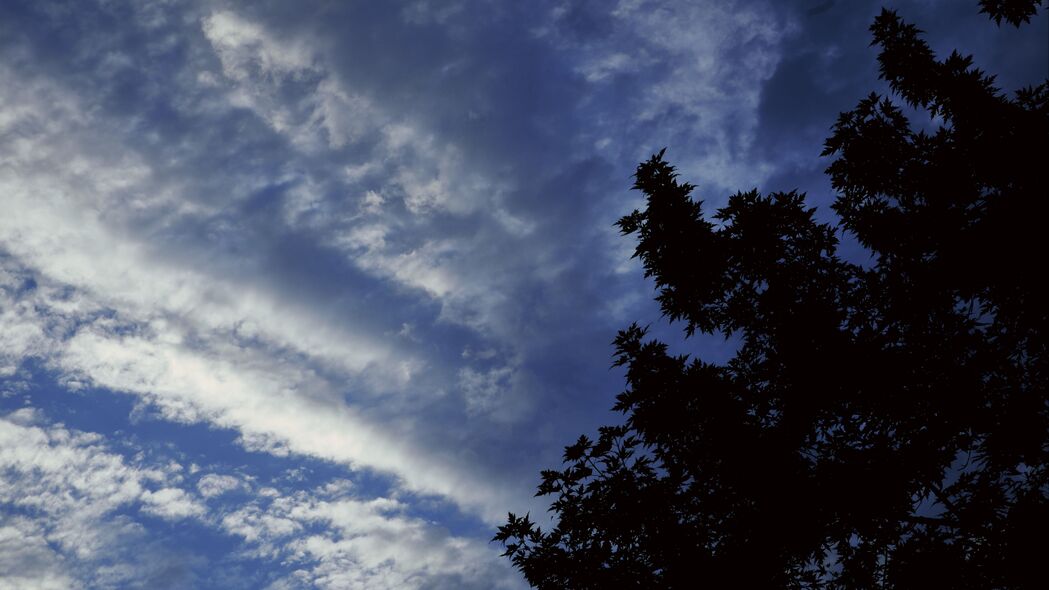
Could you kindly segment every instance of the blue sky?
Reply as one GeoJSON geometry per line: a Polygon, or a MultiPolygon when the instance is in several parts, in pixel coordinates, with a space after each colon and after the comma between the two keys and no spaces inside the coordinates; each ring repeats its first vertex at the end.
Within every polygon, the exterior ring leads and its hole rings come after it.
{"type": "MultiPolygon", "coordinates": [[[[546,504],[532,497],[540,469],[557,465],[563,445],[617,417],[607,410],[623,384],[609,357],[615,331],[636,320],[673,339],[678,328],[663,325],[627,239],[619,237],[612,223],[641,202],[629,188],[635,164],[662,147],[711,208],[737,190],[807,190],[815,206],[832,201],[818,152],[837,114],[880,85],[866,29],[881,2],[805,0],[777,2],[639,0],[379,2],[4,0],[0,16],[0,586],[24,588],[521,588],[524,584],[488,541],[507,511],[541,513],[546,504]]],[[[976,2],[915,0],[894,5],[942,54],[957,46],[1011,90],[1046,77],[1049,25],[1044,14],[1018,34],[976,15],[976,2]]],[[[699,337],[676,347],[715,362],[731,356],[732,340],[699,337]]]]}

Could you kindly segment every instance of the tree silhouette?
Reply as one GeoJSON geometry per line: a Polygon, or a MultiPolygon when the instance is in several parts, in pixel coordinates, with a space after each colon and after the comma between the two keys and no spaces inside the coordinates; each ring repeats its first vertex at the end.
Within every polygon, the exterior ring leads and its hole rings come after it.
{"type": "MultiPolygon", "coordinates": [[[[914,129],[901,106],[874,93],[839,118],[825,147],[841,228],[818,222],[800,193],[738,193],[707,220],[690,184],[680,182],[661,152],[637,167],[635,188],[647,195],[647,206],[617,222],[623,233],[638,237],[636,255],[655,282],[663,313],[687,332],[738,334],[742,342],[734,358],[722,366],[675,355],[635,324],[615,338],[615,364],[626,367],[627,387],[613,408],[625,414],[624,425],[601,428],[596,441],[584,436],[565,450],[563,469],[544,471],[537,495],[550,495],[557,520],[549,531],[513,513],[495,537],[532,585],[541,588],[1017,588],[1046,584],[1049,547],[1049,400],[1047,396],[1049,299],[1046,283],[1049,128],[1049,86],[1042,84],[1007,97],[957,52],[939,62],[914,26],[884,10],[871,27],[883,77],[901,102],[940,121],[934,133],[914,129]],[[837,256],[838,230],[851,232],[872,254],[872,265],[851,264],[837,256]]],[[[1037,0],[983,0],[981,11],[1019,27],[1037,11],[1037,0]]]]}

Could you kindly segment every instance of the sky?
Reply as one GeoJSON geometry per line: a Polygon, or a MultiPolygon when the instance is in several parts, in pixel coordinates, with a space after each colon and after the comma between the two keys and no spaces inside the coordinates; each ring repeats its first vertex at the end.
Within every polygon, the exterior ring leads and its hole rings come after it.
{"type": "MultiPolygon", "coordinates": [[[[610,368],[615,332],[637,321],[681,351],[715,362],[731,357],[734,339],[699,335],[687,341],[663,320],[628,239],[618,235],[614,221],[643,203],[630,178],[637,164],[662,148],[712,211],[738,190],[804,190],[826,220],[832,196],[819,153],[835,117],[873,90],[882,91],[867,28],[883,2],[684,0],[449,0],[439,1],[5,0],[0,3],[0,588],[516,589],[526,586],[490,539],[509,511],[528,512],[548,527],[547,500],[532,498],[541,469],[558,466],[563,446],[620,417],[608,410],[623,386],[621,370],[610,368]]],[[[1049,21],[1044,13],[1019,32],[978,15],[975,0],[910,0],[891,5],[923,30],[936,53],[967,52],[1009,92],[1049,76],[1049,21]]]]}

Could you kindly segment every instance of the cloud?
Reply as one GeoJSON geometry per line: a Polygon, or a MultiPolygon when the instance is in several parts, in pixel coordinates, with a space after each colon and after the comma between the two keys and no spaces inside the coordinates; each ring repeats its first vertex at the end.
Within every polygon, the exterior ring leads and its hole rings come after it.
{"type": "Polygon", "coordinates": [[[514,368],[510,366],[501,366],[482,372],[467,367],[460,370],[459,375],[459,386],[466,400],[467,408],[471,414],[480,414],[512,410],[514,405],[508,403],[507,397],[513,395],[513,384],[514,368]]]}
{"type": "Polygon", "coordinates": [[[385,498],[362,500],[339,493],[311,490],[287,495],[275,494],[225,515],[221,524],[225,530],[244,539],[260,555],[289,562],[296,569],[290,576],[274,583],[271,587],[305,587],[351,589],[474,588],[521,588],[509,573],[509,565],[492,560],[492,549],[478,542],[453,536],[434,524],[406,515],[407,506],[396,500],[385,498]]]}
{"type": "MultiPolygon", "coordinates": [[[[523,11],[481,1],[459,11],[434,10],[423,2],[410,9],[331,7],[320,20],[311,7],[289,13],[236,4],[129,7],[116,20],[109,5],[85,4],[63,51],[80,56],[80,76],[61,60],[45,61],[48,28],[13,37],[0,77],[3,104],[0,191],[10,215],[0,218],[0,249],[7,274],[3,315],[5,374],[33,357],[70,388],[92,387],[133,394],[171,422],[200,422],[237,431],[241,445],[277,455],[297,453],[393,475],[406,491],[440,495],[490,522],[527,500],[527,486],[512,494],[531,466],[498,456],[512,422],[525,434],[534,421],[566,424],[572,411],[537,414],[567,381],[559,368],[607,358],[607,352],[581,340],[595,334],[603,343],[635,299],[618,296],[619,308],[591,304],[633,283],[609,263],[616,182],[603,176],[636,155],[634,147],[683,121],[711,146],[709,158],[731,160],[736,151],[718,121],[738,121],[745,132],[752,123],[754,89],[768,72],[780,31],[757,7],[732,11],[672,2],[587,4],[583,20],[570,18],[573,7],[523,11]],[[726,64],[743,45],[755,51],[742,76],[726,64]],[[611,137],[609,152],[572,154],[585,143],[611,137]],[[467,359],[456,354],[465,347],[497,351],[497,359],[467,359]],[[546,343],[563,342],[578,351],[562,362],[546,343]],[[624,91],[622,103],[595,102],[624,91]],[[399,337],[403,325],[412,325],[412,338],[399,337]],[[592,31],[578,22],[604,23],[592,31]],[[370,35],[379,26],[391,37],[370,35]]],[[[521,453],[557,457],[552,430],[521,453]]]]}
{"type": "Polygon", "coordinates": [[[240,430],[253,448],[277,450],[282,448],[397,474],[409,489],[440,494],[493,518],[501,495],[455,460],[434,458],[397,434],[386,433],[343,402],[334,384],[316,374],[319,367],[353,380],[362,398],[404,384],[421,363],[404,351],[393,352],[394,340],[351,318],[343,325],[260,284],[173,256],[126,225],[124,218],[156,213],[166,223],[205,222],[212,213],[178,198],[177,187],[165,187],[135,152],[122,152],[101,129],[94,129],[75,106],[77,100],[55,83],[40,81],[20,85],[10,98],[21,116],[7,121],[12,129],[30,129],[6,155],[10,164],[0,175],[6,205],[18,214],[0,219],[0,245],[8,254],[4,266],[10,306],[3,307],[9,359],[37,355],[65,376],[65,381],[138,394],[159,407],[167,418],[185,422],[204,421],[240,430]],[[17,282],[28,272],[40,286],[22,293],[17,282]],[[62,157],[73,164],[57,174],[47,164],[62,157]],[[94,142],[96,150],[76,149],[76,139],[94,142]],[[66,104],[70,113],[35,105],[66,104]],[[61,95],[63,100],[36,102],[35,98],[61,95]],[[45,335],[41,325],[63,324],[45,335]],[[62,124],[82,130],[82,139],[62,124]]]}
{"type": "Polygon", "coordinates": [[[179,520],[192,517],[201,517],[206,511],[204,505],[182,489],[168,487],[153,491],[144,491],[140,499],[144,503],[143,512],[153,515],[169,520],[179,520]]]}
{"type": "Polygon", "coordinates": [[[583,132],[601,152],[635,161],[668,144],[689,157],[677,161],[685,174],[698,176],[703,183],[723,187],[754,186],[772,171],[771,162],[754,159],[751,149],[759,124],[758,111],[763,83],[774,73],[781,55],[781,46],[793,25],[764,2],[683,2],[671,0],[622,0],[616,3],[559,3],[550,11],[548,20],[535,32],[567,54],[575,55],[575,70],[584,78],[596,98],[608,93],[627,93],[616,107],[624,110],[615,117],[602,117],[595,126],[583,132]],[[625,126],[633,141],[625,145],[609,138],[621,137],[625,126]]]}
{"type": "Polygon", "coordinates": [[[17,518],[7,519],[0,526],[0,586],[30,590],[64,590],[74,586],[74,580],[65,570],[62,557],[48,545],[48,541],[39,524],[30,518],[17,518]]]}
{"type": "Polygon", "coordinates": [[[38,411],[26,407],[0,418],[0,509],[17,509],[27,516],[7,517],[0,526],[0,583],[22,588],[57,588],[85,585],[96,587],[126,587],[176,575],[182,582],[222,572],[207,572],[208,562],[201,557],[173,555],[173,549],[157,544],[157,526],[148,517],[171,521],[189,520],[244,541],[244,546],[221,558],[223,570],[245,559],[263,558],[288,566],[262,576],[323,588],[518,588],[504,563],[496,559],[494,549],[479,540],[457,537],[435,524],[410,515],[410,505],[385,497],[362,499],[354,496],[355,485],[339,479],[313,489],[277,488],[254,485],[228,474],[208,473],[197,480],[200,497],[179,486],[181,467],[170,463],[131,461],[109,449],[102,437],[48,422],[38,411]],[[248,491],[249,495],[225,496],[234,489],[248,491]]]}
{"type": "Polygon", "coordinates": [[[210,473],[203,476],[198,480],[197,485],[198,492],[205,498],[210,498],[243,488],[243,483],[236,477],[228,475],[210,473]]]}
{"type": "MultiPolygon", "coordinates": [[[[526,504],[527,488],[513,492],[527,465],[504,461],[486,442],[504,439],[506,423],[527,424],[562,375],[533,375],[548,340],[577,338],[564,328],[569,318],[600,334],[610,317],[604,305],[582,313],[579,302],[599,298],[611,273],[600,248],[615,232],[584,217],[600,206],[607,181],[588,183],[608,165],[558,158],[591,130],[559,127],[592,107],[580,90],[601,90],[622,77],[648,71],[648,95],[631,94],[634,106],[648,104],[639,126],[680,111],[707,126],[716,108],[747,118],[753,86],[766,74],[764,60],[738,81],[684,40],[659,33],[699,22],[716,40],[689,33],[707,49],[733,31],[768,54],[777,34],[753,9],[733,20],[727,11],[700,12],[680,4],[623,4],[597,9],[615,33],[642,42],[640,54],[626,59],[620,42],[574,31],[554,12],[547,37],[520,30],[501,38],[463,21],[471,11],[433,13],[420,4],[413,16],[377,8],[370,16],[421,36],[433,51],[400,64],[411,71],[398,81],[360,59],[362,38],[297,18],[281,19],[234,4],[220,11],[192,6],[132,14],[126,25],[150,40],[141,54],[166,59],[166,77],[156,78],[121,37],[81,31],[87,76],[65,76],[62,63],[39,69],[17,59],[0,67],[3,104],[0,190],[10,215],[0,218],[4,279],[5,372],[17,371],[23,359],[36,358],[70,388],[94,387],[136,395],[170,422],[200,422],[237,431],[242,446],[278,455],[301,454],[394,475],[405,491],[439,495],[492,523],[508,507],[526,504]],[[517,68],[515,51],[536,51],[564,60],[578,48],[582,57],[548,72],[517,68]],[[442,89],[440,100],[411,111],[397,98],[427,79],[442,89]],[[121,77],[152,91],[116,105],[109,91],[121,77]],[[724,89],[669,88],[672,79],[726,78],[724,89]],[[699,71],[646,70],[646,60],[702,64],[699,71]],[[461,52],[463,42],[492,48],[496,57],[487,64],[461,52]],[[498,359],[467,359],[455,354],[465,346],[497,351],[498,359]],[[537,103],[507,92],[527,87],[544,94],[537,103]],[[397,336],[405,324],[413,325],[412,339],[397,336]],[[466,102],[454,106],[443,97],[462,95],[466,102]]],[[[196,509],[172,496],[157,515],[193,514],[196,509]]],[[[510,22],[502,9],[485,3],[476,7],[501,27],[510,22]]],[[[22,54],[44,51],[28,39],[22,54]]]]}
{"type": "Polygon", "coordinates": [[[48,423],[35,409],[23,408],[0,418],[0,508],[5,514],[14,509],[20,516],[5,519],[0,529],[0,558],[8,564],[0,569],[0,583],[22,588],[69,587],[83,585],[110,587],[153,577],[168,559],[169,550],[147,542],[145,523],[132,517],[135,510],[169,519],[203,516],[204,507],[181,489],[171,486],[166,469],[128,462],[123,456],[110,451],[100,436],[48,423]],[[123,564],[118,568],[109,567],[115,558],[123,564]],[[15,548],[12,537],[23,539],[15,548]]]}

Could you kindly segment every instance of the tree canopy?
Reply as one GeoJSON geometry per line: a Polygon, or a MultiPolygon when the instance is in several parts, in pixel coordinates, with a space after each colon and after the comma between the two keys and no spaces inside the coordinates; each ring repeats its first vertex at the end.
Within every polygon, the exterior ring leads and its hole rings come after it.
{"type": "MultiPolygon", "coordinates": [[[[1049,542],[1049,448],[1047,238],[1049,83],[1022,89],[1009,97],[960,53],[938,60],[915,27],[887,9],[871,25],[882,77],[891,87],[891,96],[871,95],[839,117],[825,146],[839,226],[819,222],[802,194],[740,192],[709,217],[661,152],[637,167],[635,188],[646,195],[646,206],[617,222],[623,233],[638,238],[637,252],[666,317],[693,333],[737,334],[742,341],[733,359],[721,365],[673,354],[636,324],[620,332],[614,343],[616,364],[625,367],[627,387],[616,399],[625,421],[565,448],[563,468],[544,471],[537,495],[551,496],[555,524],[546,531],[528,516],[511,515],[495,538],[533,586],[541,588],[670,588],[725,587],[855,588],[1017,588],[1045,582],[1049,542]],[[850,233],[872,254],[871,265],[848,262],[837,253],[842,231],[850,233]],[[931,115],[939,127],[928,132],[908,119],[907,112],[931,115]]],[[[983,0],[979,7],[994,21],[1020,26],[1039,10],[1038,0],[983,0]]]]}

